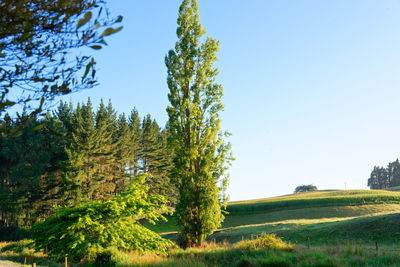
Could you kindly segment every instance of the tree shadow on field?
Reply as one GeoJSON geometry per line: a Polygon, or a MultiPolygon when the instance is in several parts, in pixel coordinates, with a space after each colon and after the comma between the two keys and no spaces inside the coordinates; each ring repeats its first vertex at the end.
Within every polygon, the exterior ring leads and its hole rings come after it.
{"type": "Polygon", "coordinates": [[[0,248],[0,259],[5,260],[16,262],[28,264],[35,263],[44,263],[47,261],[48,257],[42,253],[34,251],[31,247],[31,242],[27,240],[21,240],[23,241],[11,242],[7,243],[0,248]]]}
{"type": "Polygon", "coordinates": [[[339,242],[354,241],[375,244],[375,241],[385,244],[396,244],[400,239],[400,213],[393,214],[372,216],[367,216],[345,220],[326,222],[305,223],[297,222],[270,223],[264,225],[224,229],[209,236],[217,242],[221,242],[226,239],[231,243],[237,242],[243,239],[248,239],[263,232],[271,233],[275,233],[280,237],[287,241],[294,243],[299,243],[306,244],[308,237],[313,244],[335,245],[339,242]]]}

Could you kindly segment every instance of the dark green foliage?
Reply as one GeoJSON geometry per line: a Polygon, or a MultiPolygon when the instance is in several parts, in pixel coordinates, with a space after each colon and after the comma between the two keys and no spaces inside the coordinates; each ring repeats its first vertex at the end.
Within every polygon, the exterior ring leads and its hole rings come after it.
{"type": "Polygon", "coordinates": [[[1,226],[5,227],[12,226],[27,226],[49,214],[53,205],[59,204],[60,195],[58,190],[62,182],[60,174],[60,166],[59,161],[64,159],[63,146],[64,143],[62,137],[52,134],[48,128],[61,130],[61,124],[48,115],[40,122],[36,120],[27,118],[23,114],[13,125],[14,128],[23,125],[20,136],[11,135],[5,136],[1,139],[0,157],[3,159],[0,164],[2,170],[0,182],[1,198],[0,209],[1,219],[0,217],[1,226]]]}
{"type": "Polygon", "coordinates": [[[387,188],[400,186],[400,163],[398,159],[395,160],[397,161],[390,162],[386,168],[377,166],[374,166],[369,179],[368,180],[368,186],[372,189],[387,189],[387,188]]]}
{"type": "Polygon", "coordinates": [[[298,186],[295,188],[294,193],[299,193],[306,192],[317,191],[317,187],[311,184],[309,185],[302,185],[298,186]]]}
{"type": "Polygon", "coordinates": [[[378,167],[376,165],[371,173],[370,177],[368,180],[368,186],[372,189],[383,189],[388,188],[390,183],[388,173],[386,169],[382,167],[378,167]]]}
{"type": "Polygon", "coordinates": [[[160,194],[166,196],[170,203],[176,203],[177,199],[176,198],[177,196],[175,188],[171,186],[170,172],[172,165],[173,152],[167,148],[167,130],[162,130],[158,125],[156,121],[152,119],[150,115],[147,115],[143,120],[141,129],[141,133],[139,143],[139,157],[141,160],[141,164],[139,167],[141,172],[149,174],[147,183],[150,185],[150,194],[160,194]]]}
{"type": "Polygon", "coordinates": [[[396,159],[396,161],[389,163],[386,169],[388,176],[389,182],[389,186],[391,187],[400,186],[400,164],[399,159],[396,159]]]}
{"type": "Polygon", "coordinates": [[[41,119],[23,114],[16,119],[8,121],[8,133],[3,131],[0,144],[0,227],[21,227],[28,228],[35,222],[43,220],[53,212],[55,205],[68,206],[76,201],[93,200],[105,201],[124,191],[133,183],[133,177],[141,173],[148,173],[146,180],[150,195],[165,195],[170,206],[176,202],[176,190],[169,177],[169,172],[172,162],[172,155],[166,147],[166,130],[161,128],[148,115],[142,124],[138,112],[134,109],[128,121],[124,115],[117,116],[111,104],[106,105],[102,102],[95,112],[89,99],[88,102],[79,104],[75,107],[71,104],[61,102],[54,114],[48,114],[41,119]]]}
{"type": "Polygon", "coordinates": [[[165,252],[168,246],[172,246],[172,243],[162,238],[153,232],[142,226],[138,221],[140,219],[146,219],[152,222],[164,217],[159,213],[167,212],[166,202],[164,197],[155,195],[151,196],[147,195],[148,187],[144,185],[146,176],[142,175],[135,178],[132,184],[126,192],[120,194],[105,202],[99,201],[91,201],[79,202],[70,207],[59,208],[55,211],[55,215],[38,224],[33,227],[34,248],[46,250],[48,254],[60,259],[67,256],[71,259],[79,260],[85,258],[90,261],[95,260],[99,254],[108,248],[114,247],[128,251],[132,250],[165,252]]]}

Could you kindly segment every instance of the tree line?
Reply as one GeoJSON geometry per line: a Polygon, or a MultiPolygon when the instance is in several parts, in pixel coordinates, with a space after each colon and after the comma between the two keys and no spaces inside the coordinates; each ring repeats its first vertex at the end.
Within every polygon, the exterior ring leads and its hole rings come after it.
{"type": "Polygon", "coordinates": [[[98,108],[94,111],[90,99],[85,103],[81,103],[74,107],[71,103],[61,102],[55,111],[41,118],[24,113],[19,115],[14,120],[5,115],[8,130],[1,133],[0,148],[0,227],[10,227],[27,228],[50,215],[56,206],[67,206],[78,201],[97,200],[105,201],[123,192],[129,187],[137,175],[148,173],[145,183],[149,188],[149,195],[164,195],[170,206],[176,203],[177,191],[169,175],[173,154],[167,147],[168,127],[161,127],[149,114],[141,118],[137,110],[133,109],[129,115],[122,114],[118,115],[110,102],[106,105],[102,100],[98,108]]]}
{"type": "Polygon", "coordinates": [[[394,161],[389,163],[385,169],[385,167],[375,166],[374,167],[368,180],[368,186],[372,189],[385,189],[391,187],[400,186],[400,163],[398,158],[394,161]]]}
{"type": "Polygon", "coordinates": [[[35,248],[47,250],[50,254],[61,256],[66,252],[74,254],[78,258],[89,253],[99,255],[111,246],[126,250],[141,248],[163,252],[169,243],[136,222],[146,217],[150,222],[162,217],[160,213],[166,211],[166,205],[174,206],[181,234],[180,245],[186,247],[201,245],[205,238],[220,226],[224,218],[222,211],[227,202],[228,170],[232,160],[231,147],[225,140],[230,134],[221,130],[219,113],[225,108],[222,103],[223,87],[215,81],[219,72],[215,65],[219,44],[216,39],[204,36],[206,32],[200,23],[197,0],[184,0],[179,8],[177,23],[177,42],[165,58],[170,104],[167,108],[169,119],[167,127],[161,127],[148,115],[141,119],[135,109],[129,116],[117,114],[112,105],[103,103],[94,111],[90,101],[75,106],[62,102],[54,113],[44,114],[50,99],[96,85],[96,64],[92,56],[75,57],[73,51],[85,47],[97,50],[107,43],[103,38],[119,31],[122,27],[109,27],[122,21],[122,16],[110,19],[107,9],[102,13],[105,1],[33,1],[19,0],[0,7],[4,15],[0,39],[4,43],[0,50],[1,73],[0,84],[0,229],[13,227],[33,229],[35,248]],[[15,106],[24,107],[24,113],[12,118],[6,112],[15,106]],[[56,238],[68,224],[67,230],[76,229],[56,238]]]}

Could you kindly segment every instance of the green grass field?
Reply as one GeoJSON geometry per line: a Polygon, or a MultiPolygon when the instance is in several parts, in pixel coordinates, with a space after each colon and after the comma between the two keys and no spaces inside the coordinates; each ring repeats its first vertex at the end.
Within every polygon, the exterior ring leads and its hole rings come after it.
{"type": "MultiPolygon", "coordinates": [[[[227,208],[229,212],[221,228],[207,239],[211,243],[204,248],[183,250],[175,249],[163,256],[150,254],[142,255],[121,252],[115,259],[117,266],[299,266],[397,266],[400,261],[398,254],[400,250],[400,192],[375,190],[359,190],[339,191],[322,191],[289,195],[255,200],[231,202],[227,208]],[[250,240],[263,233],[274,233],[283,240],[293,245],[293,251],[285,251],[265,249],[257,250],[245,250],[237,249],[235,244],[242,240],[250,240]]],[[[0,258],[18,261],[27,258],[43,262],[47,261],[46,255],[33,253],[25,243],[3,243],[0,247],[0,258]]],[[[168,216],[168,222],[160,222],[155,225],[145,225],[167,238],[174,240],[178,236],[175,216],[168,216]]]]}
{"type": "MultiPolygon", "coordinates": [[[[272,232],[276,230],[278,226],[296,229],[300,228],[309,233],[308,227],[315,226],[326,226],[336,222],[348,223],[352,224],[356,218],[368,221],[368,217],[382,215],[388,215],[400,212],[400,192],[395,192],[380,190],[349,190],[347,191],[321,191],[288,195],[270,198],[245,201],[230,202],[227,208],[229,212],[219,232],[212,237],[213,238],[224,236],[230,242],[236,242],[238,233],[243,230],[243,237],[259,234],[261,228],[268,232],[272,232]]],[[[160,222],[155,225],[146,225],[151,229],[159,233],[169,234],[166,236],[171,236],[178,230],[174,216],[168,216],[168,222],[160,222]]],[[[295,240],[291,239],[291,241],[301,241],[295,240]]],[[[282,234],[282,237],[287,237],[282,234]]]]}

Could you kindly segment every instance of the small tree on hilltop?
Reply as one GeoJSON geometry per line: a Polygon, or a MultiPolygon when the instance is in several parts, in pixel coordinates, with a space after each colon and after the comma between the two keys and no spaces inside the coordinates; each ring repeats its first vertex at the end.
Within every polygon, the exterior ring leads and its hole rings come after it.
{"type": "Polygon", "coordinates": [[[222,204],[226,202],[227,198],[224,193],[228,182],[225,172],[231,160],[230,145],[223,142],[223,137],[228,135],[220,132],[220,123],[219,112],[223,110],[221,99],[223,92],[222,86],[214,82],[219,70],[212,65],[217,59],[218,43],[215,39],[207,38],[203,44],[199,39],[206,33],[199,22],[198,5],[196,0],[184,0],[179,10],[177,34],[178,40],[174,50],[170,50],[165,60],[168,71],[167,83],[170,91],[168,97],[171,105],[167,108],[169,119],[169,146],[174,152],[174,166],[171,172],[179,192],[179,199],[176,211],[178,222],[181,228],[183,245],[187,246],[200,245],[206,236],[210,234],[220,226],[224,218],[221,211],[222,204]]]}
{"type": "Polygon", "coordinates": [[[304,192],[317,191],[317,187],[311,184],[309,185],[301,185],[296,187],[294,193],[300,193],[304,192]]]}

